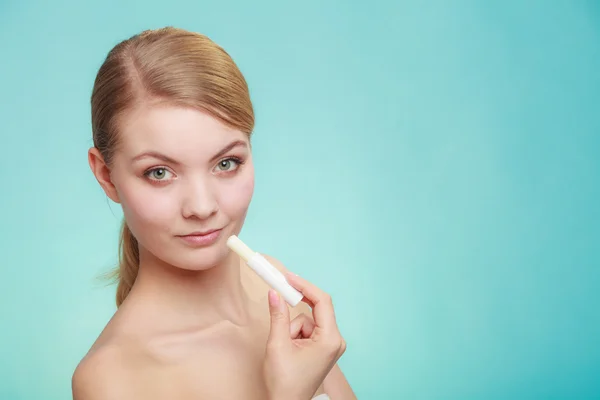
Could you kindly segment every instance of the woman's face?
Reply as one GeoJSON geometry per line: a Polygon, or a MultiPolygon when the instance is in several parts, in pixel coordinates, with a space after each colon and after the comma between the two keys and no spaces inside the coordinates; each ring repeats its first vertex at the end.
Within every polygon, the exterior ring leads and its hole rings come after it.
{"type": "Polygon", "coordinates": [[[110,175],[127,223],[142,249],[163,261],[177,267],[190,270],[201,270],[214,266],[230,252],[225,242],[229,236],[240,232],[253,194],[254,186],[254,170],[247,135],[229,127],[209,115],[196,110],[167,106],[154,106],[136,110],[120,121],[120,145],[114,157],[110,175]],[[217,230],[211,234],[205,233],[217,230]]]}

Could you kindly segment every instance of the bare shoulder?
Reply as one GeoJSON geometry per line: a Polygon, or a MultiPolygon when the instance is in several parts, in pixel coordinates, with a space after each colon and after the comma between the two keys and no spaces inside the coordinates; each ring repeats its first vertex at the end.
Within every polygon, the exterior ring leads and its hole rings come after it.
{"type": "Polygon", "coordinates": [[[112,344],[104,344],[90,351],[80,362],[73,373],[72,380],[72,384],[73,400],[103,400],[111,398],[124,398],[128,396],[126,383],[130,377],[130,370],[121,345],[112,344]]]}
{"type": "Polygon", "coordinates": [[[288,270],[284,264],[278,259],[270,255],[261,253],[263,256],[265,258],[274,266],[281,272],[285,274],[286,272],[287,274],[288,270]]]}
{"type": "Polygon", "coordinates": [[[222,365],[226,365],[223,354],[215,355],[215,348],[204,346],[197,348],[176,339],[159,339],[155,344],[134,342],[131,338],[117,337],[109,343],[104,343],[91,351],[84,357],[75,370],[72,379],[72,388],[73,400],[107,400],[118,399],[137,400],[218,398],[227,384],[224,379],[228,374],[222,365]],[[198,362],[191,361],[190,353],[198,362]]]}

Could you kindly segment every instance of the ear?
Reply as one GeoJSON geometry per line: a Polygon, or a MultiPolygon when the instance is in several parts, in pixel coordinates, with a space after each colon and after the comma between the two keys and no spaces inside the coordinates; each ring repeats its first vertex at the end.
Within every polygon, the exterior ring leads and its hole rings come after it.
{"type": "Polygon", "coordinates": [[[111,179],[110,171],[98,149],[95,147],[91,147],[88,152],[88,161],[91,169],[94,175],[108,197],[116,203],[119,203],[118,193],[111,179]]]}

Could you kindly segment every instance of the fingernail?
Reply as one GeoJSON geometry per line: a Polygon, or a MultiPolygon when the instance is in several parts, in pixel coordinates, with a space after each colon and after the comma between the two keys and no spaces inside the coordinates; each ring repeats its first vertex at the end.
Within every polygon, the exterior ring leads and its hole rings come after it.
{"type": "Polygon", "coordinates": [[[274,289],[269,289],[268,295],[269,299],[269,304],[273,307],[277,308],[279,304],[279,299],[277,294],[274,289]]]}

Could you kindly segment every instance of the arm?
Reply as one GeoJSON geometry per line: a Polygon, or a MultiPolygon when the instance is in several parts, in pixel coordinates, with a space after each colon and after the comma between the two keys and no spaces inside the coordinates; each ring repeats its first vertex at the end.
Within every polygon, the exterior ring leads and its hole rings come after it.
{"type": "Polygon", "coordinates": [[[333,400],[356,400],[357,398],[351,387],[345,377],[338,364],[336,364],[332,369],[325,379],[323,385],[324,392],[333,400]]]}

